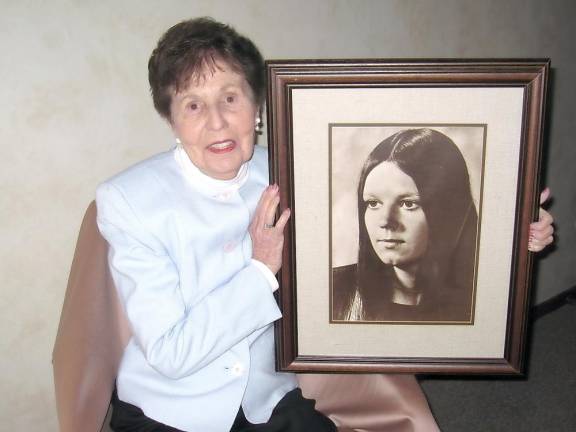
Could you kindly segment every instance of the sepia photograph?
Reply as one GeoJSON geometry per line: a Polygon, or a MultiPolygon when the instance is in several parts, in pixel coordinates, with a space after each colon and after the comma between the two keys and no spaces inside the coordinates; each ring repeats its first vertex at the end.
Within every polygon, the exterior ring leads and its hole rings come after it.
{"type": "Polygon", "coordinates": [[[476,266],[486,125],[437,125],[331,124],[330,128],[331,260],[331,321],[337,323],[432,323],[473,324],[476,266]]]}

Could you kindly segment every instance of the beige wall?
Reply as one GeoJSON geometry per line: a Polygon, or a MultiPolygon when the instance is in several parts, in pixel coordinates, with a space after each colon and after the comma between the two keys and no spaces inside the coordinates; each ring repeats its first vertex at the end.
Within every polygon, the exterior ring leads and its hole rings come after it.
{"type": "Polygon", "coordinates": [[[574,120],[576,93],[569,80],[576,76],[576,62],[573,55],[575,9],[573,0],[547,0],[483,1],[479,0],[413,1],[324,0],[182,1],[101,0],[97,2],[56,0],[48,1],[0,0],[0,201],[0,351],[0,381],[4,399],[0,406],[1,429],[15,431],[57,431],[50,358],[71,259],[81,217],[99,182],[127,165],[171,146],[171,133],[153,111],[148,93],[146,71],[147,58],[158,36],[170,25],[190,16],[207,15],[231,23],[254,39],[268,58],[316,57],[551,57],[556,67],[548,165],[548,179],[557,199],[554,209],[560,227],[557,251],[542,261],[537,298],[544,299],[571,286],[576,279],[576,268],[573,264],[575,238],[573,185],[575,181],[573,138],[567,133],[574,120]]]}

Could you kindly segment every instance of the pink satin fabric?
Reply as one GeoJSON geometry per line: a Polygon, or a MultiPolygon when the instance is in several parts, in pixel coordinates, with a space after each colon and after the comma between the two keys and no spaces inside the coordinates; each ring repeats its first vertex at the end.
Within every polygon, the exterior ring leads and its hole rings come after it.
{"type": "Polygon", "coordinates": [[[130,330],[108,270],[107,259],[107,244],[98,231],[96,223],[96,207],[93,201],[88,208],[81,226],[69,277],[68,284],[53,353],[53,367],[58,418],[61,432],[96,432],[101,430],[109,404],[120,359],[124,348],[130,337],[130,330]]]}
{"type": "MultiPolygon", "coordinates": [[[[81,227],[69,278],[66,294],[53,354],[53,364],[57,409],[61,432],[99,432],[104,422],[122,352],[130,336],[130,328],[122,309],[110,276],[107,264],[107,244],[98,231],[96,223],[96,207],[93,201],[88,208],[81,227]]],[[[424,395],[414,377],[410,375],[299,374],[300,385],[305,396],[316,400],[318,409],[330,417],[338,426],[339,432],[435,432],[439,430],[433,418],[424,395]]]]}
{"type": "Polygon", "coordinates": [[[299,374],[299,382],[305,397],[316,399],[316,408],[331,418],[336,424],[341,432],[347,431],[364,432],[435,432],[439,429],[431,413],[426,399],[414,375],[376,374],[299,374]]]}

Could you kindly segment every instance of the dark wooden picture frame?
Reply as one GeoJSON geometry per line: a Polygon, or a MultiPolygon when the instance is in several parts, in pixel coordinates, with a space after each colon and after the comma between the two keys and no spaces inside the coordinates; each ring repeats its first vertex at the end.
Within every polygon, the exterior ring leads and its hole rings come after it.
{"type": "MultiPolygon", "coordinates": [[[[511,60],[279,60],[266,62],[268,84],[267,105],[271,181],[280,185],[282,208],[291,207],[292,215],[286,229],[279,295],[283,318],[276,323],[277,369],[285,371],[310,372],[380,372],[486,374],[518,374],[523,372],[532,259],[527,249],[529,223],[537,217],[540,164],[546,91],[550,65],[548,59],[515,59],[511,60]],[[470,126],[485,128],[479,196],[474,202],[479,216],[475,244],[473,318],[461,323],[449,320],[362,319],[355,321],[334,319],[331,310],[333,303],[332,278],[334,249],[332,243],[339,234],[332,224],[332,128],[342,126],[356,128],[437,129],[470,126]]],[[[431,249],[440,243],[430,240],[427,248],[431,249]]]]}

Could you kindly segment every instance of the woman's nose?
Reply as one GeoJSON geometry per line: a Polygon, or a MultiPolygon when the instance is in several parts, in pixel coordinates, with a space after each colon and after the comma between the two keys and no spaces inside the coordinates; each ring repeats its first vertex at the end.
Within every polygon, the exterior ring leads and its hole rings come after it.
{"type": "Polygon", "coordinates": [[[207,123],[208,127],[212,130],[220,130],[224,128],[227,124],[226,119],[221,110],[218,106],[214,106],[209,109],[207,123]]]}
{"type": "Polygon", "coordinates": [[[383,204],[379,211],[379,226],[384,229],[396,230],[399,226],[397,210],[394,205],[389,205],[383,204]]]}

